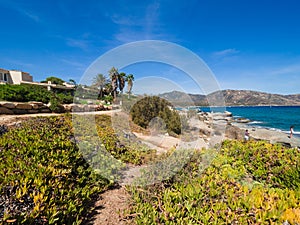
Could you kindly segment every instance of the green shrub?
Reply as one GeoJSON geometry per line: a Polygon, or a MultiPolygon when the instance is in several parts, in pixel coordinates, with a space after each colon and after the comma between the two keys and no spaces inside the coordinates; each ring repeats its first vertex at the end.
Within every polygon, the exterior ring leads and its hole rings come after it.
{"type": "Polygon", "coordinates": [[[148,96],[136,102],[130,110],[130,114],[134,123],[144,128],[148,128],[150,122],[157,117],[161,118],[164,122],[169,133],[181,134],[181,122],[179,114],[175,111],[171,109],[171,104],[164,99],[160,98],[156,96],[148,96]]]}
{"type": "MultiPolygon", "coordinates": [[[[155,151],[141,144],[137,144],[137,142],[131,141],[124,137],[124,133],[121,135],[116,134],[115,128],[112,127],[111,117],[107,115],[86,116],[77,115],[73,115],[73,122],[75,127],[76,133],[77,138],[80,143],[84,144],[85,152],[86,157],[94,156],[90,159],[90,163],[95,162],[94,168],[106,168],[109,160],[115,165],[115,170],[116,170],[123,165],[122,163],[132,163],[130,164],[140,165],[147,162],[155,157],[155,151]],[[93,154],[96,147],[98,154],[93,154]],[[120,160],[121,163],[116,162],[112,159],[120,160]],[[100,159],[105,156],[107,160],[100,159]]],[[[108,171],[108,173],[114,173],[114,171],[108,171]]]]}
{"type": "Polygon", "coordinates": [[[88,204],[94,196],[104,189],[108,183],[107,179],[103,179],[94,173],[86,162],[75,143],[71,127],[70,118],[60,117],[52,117],[48,118],[39,118],[30,120],[21,124],[21,126],[11,130],[0,137],[0,224],[6,221],[12,221],[16,224],[78,224],[82,222],[88,210],[88,204]]]}
{"type": "Polygon", "coordinates": [[[286,221],[293,225],[300,224],[299,214],[300,210],[299,166],[300,158],[300,152],[296,149],[288,149],[278,145],[274,145],[264,142],[251,142],[225,141],[219,153],[208,168],[202,173],[201,166],[205,161],[204,156],[207,151],[196,152],[189,163],[176,175],[162,184],[157,184],[141,189],[141,187],[133,187],[129,188],[133,198],[132,207],[127,213],[134,216],[135,224],[260,224],[282,224],[286,221]]]}
{"type": "Polygon", "coordinates": [[[12,101],[23,102],[36,101],[40,102],[47,103],[49,102],[53,94],[55,94],[59,100],[63,103],[72,103],[73,101],[73,97],[71,92],[64,92],[66,91],[54,93],[52,91],[48,91],[45,87],[34,85],[27,84],[15,85],[6,84],[4,85],[0,85],[0,100],[12,101]]]}

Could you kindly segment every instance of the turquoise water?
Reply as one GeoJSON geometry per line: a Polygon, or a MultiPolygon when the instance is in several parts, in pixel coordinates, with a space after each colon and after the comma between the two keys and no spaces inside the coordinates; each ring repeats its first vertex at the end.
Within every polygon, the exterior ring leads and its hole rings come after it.
{"type": "MultiPolygon", "coordinates": [[[[300,106],[254,106],[252,107],[226,107],[226,110],[232,113],[234,117],[241,117],[250,119],[251,123],[248,125],[263,127],[280,130],[284,132],[289,132],[290,126],[294,124],[294,129],[295,133],[300,134],[300,106]]],[[[207,107],[199,107],[203,111],[214,111],[207,107]]]]}

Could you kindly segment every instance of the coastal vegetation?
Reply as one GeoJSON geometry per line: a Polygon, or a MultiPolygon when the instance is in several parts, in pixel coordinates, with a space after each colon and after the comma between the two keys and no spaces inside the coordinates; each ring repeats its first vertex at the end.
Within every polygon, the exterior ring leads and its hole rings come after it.
{"type": "Polygon", "coordinates": [[[0,86],[0,100],[10,101],[23,102],[35,101],[42,102],[47,104],[52,99],[56,99],[61,103],[72,103],[73,101],[72,91],[58,90],[54,92],[46,91],[48,90],[44,87],[35,85],[28,84],[14,85],[9,84],[5,84],[0,86]]]}
{"type": "Polygon", "coordinates": [[[51,117],[49,118],[36,118],[23,123],[18,127],[11,129],[6,133],[0,137],[0,179],[0,224],[5,222],[19,224],[67,224],[78,223],[83,220],[87,212],[87,203],[108,185],[107,180],[103,179],[93,172],[80,153],[73,137],[72,136],[70,119],[63,117],[51,117]]]}
{"type": "MultiPolygon", "coordinates": [[[[67,114],[56,117],[40,117],[31,119],[2,133],[0,137],[0,183],[0,224],[6,223],[25,224],[81,224],[89,214],[94,199],[102,192],[115,183],[113,179],[109,179],[118,165],[112,164],[104,168],[108,171],[100,171],[93,168],[79,147],[85,144],[83,139],[74,135],[74,127],[71,116],[67,114]]],[[[124,163],[140,164],[151,160],[155,154],[155,151],[137,144],[122,142],[110,126],[111,118],[105,115],[96,117],[96,125],[101,144],[105,146],[106,151],[124,163]]],[[[86,125],[84,116],[75,120],[82,125],[86,125]]],[[[104,156],[100,150],[93,159],[104,156]]],[[[90,131],[84,128],[80,131],[90,131]]],[[[107,160],[110,160],[106,153],[107,160]]]]}
{"type": "Polygon", "coordinates": [[[93,79],[93,82],[91,88],[97,91],[98,92],[97,99],[103,100],[107,99],[108,96],[111,96],[113,100],[116,100],[118,94],[123,94],[123,90],[125,86],[125,85],[127,81],[128,97],[129,97],[131,93],[133,85],[134,78],[133,74],[127,74],[123,72],[119,72],[117,68],[113,67],[108,71],[108,77],[100,73],[96,75],[93,79]]]}
{"type": "Polygon", "coordinates": [[[128,217],[132,216],[136,224],[260,224],[281,224],[285,223],[295,225],[300,224],[300,172],[299,168],[300,154],[297,149],[288,149],[278,145],[274,145],[264,142],[255,142],[225,141],[209,167],[203,171],[200,166],[205,162],[205,150],[195,152],[190,162],[184,167],[182,171],[170,179],[165,181],[161,184],[157,184],[145,187],[127,187],[132,196],[132,207],[127,211],[128,217]]]}
{"type": "MultiPolygon", "coordinates": [[[[144,186],[127,186],[127,190],[130,195],[130,203],[124,213],[120,211],[131,224],[282,224],[300,225],[299,213],[300,209],[300,153],[298,149],[285,147],[263,141],[245,141],[226,140],[216,149],[181,150],[180,154],[173,148],[158,156],[155,150],[148,147],[124,131],[123,122],[128,122],[120,116],[111,117],[107,115],[87,116],[65,114],[57,117],[33,118],[13,127],[2,129],[0,137],[0,217],[0,224],[82,224],[90,217],[94,202],[100,194],[117,184],[120,174],[116,173],[129,165],[142,165],[168,158],[170,165],[178,165],[185,153],[192,157],[184,166],[162,182],[144,186]],[[112,119],[117,126],[112,126],[112,119]],[[206,166],[212,157],[212,162],[206,166]]],[[[154,96],[147,96],[142,99],[125,99],[132,105],[130,113],[132,119],[129,123],[132,131],[147,132],[155,125],[165,126],[166,131],[175,136],[181,135],[179,131],[182,125],[174,123],[181,120],[168,101],[154,96]]],[[[145,179],[156,174],[157,170],[143,174],[145,179]]],[[[196,112],[190,111],[186,118],[193,117],[196,112]]],[[[158,162],[159,167],[154,169],[164,170],[158,162]]]]}
{"type": "Polygon", "coordinates": [[[181,122],[179,114],[174,110],[172,110],[172,106],[169,102],[164,99],[160,98],[157,96],[147,96],[137,101],[130,110],[130,114],[133,122],[140,126],[144,128],[148,128],[148,127],[151,122],[156,123],[155,125],[161,128],[165,125],[167,132],[171,135],[179,135],[181,132],[181,122]],[[159,118],[163,120],[163,121],[157,119],[159,118]]]}

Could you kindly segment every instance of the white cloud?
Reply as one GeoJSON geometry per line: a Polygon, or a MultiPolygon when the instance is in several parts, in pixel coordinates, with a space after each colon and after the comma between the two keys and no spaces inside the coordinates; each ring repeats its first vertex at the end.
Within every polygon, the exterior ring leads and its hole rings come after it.
{"type": "Polygon", "coordinates": [[[162,39],[163,35],[159,27],[159,17],[160,3],[155,2],[150,4],[145,7],[145,12],[140,14],[143,16],[124,16],[114,13],[110,18],[114,24],[118,25],[119,27],[118,31],[115,33],[114,38],[118,41],[122,43],[126,43],[139,40],[152,39],[162,39]]]}
{"type": "Polygon", "coordinates": [[[66,41],[67,45],[71,46],[72,47],[80,48],[82,50],[88,50],[89,46],[89,42],[88,40],[80,39],[67,38],[66,41]]]}
{"type": "Polygon", "coordinates": [[[231,49],[227,49],[219,51],[213,53],[212,55],[218,57],[224,57],[234,55],[239,53],[239,51],[233,48],[229,48],[231,49]]]}
{"type": "Polygon", "coordinates": [[[40,17],[33,13],[27,10],[23,9],[18,9],[18,11],[22,14],[26,16],[32,20],[38,23],[42,21],[41,20],[40,17]]]}
{"type": "Polygon", "coordinates": [[[135,26],[139,24],[138,20],[133,18],[134,17],[126,16],[127,17],[114,13],[116,14],[114,14],[110,17],[113,23],[114,23],[121,26],[135,26]]]}
{"type": "Polygon", "coordinates": [[[37,23],[41,22],[41,20],[37,13],[32,11],[25,7],[25,5],[17,2],[15,1],[8,1],[2,0],[0,3],[1,4],[10,9],[14,10],[20,14],[32,20],[37,23]]]}
{"type": "Polygon", "coordinates": [[[275,68],[270,71],[270,74],[275,75],[284,75],[289,74],[300,73],[300,64],[292,64],[294,65],[290,65],[284,66],[280,68],[275,68]]]}

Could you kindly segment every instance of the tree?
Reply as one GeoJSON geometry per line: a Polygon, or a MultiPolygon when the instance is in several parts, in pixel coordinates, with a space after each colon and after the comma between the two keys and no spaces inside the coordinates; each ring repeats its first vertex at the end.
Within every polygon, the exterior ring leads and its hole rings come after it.
{"type": "MultiPolygon", "coordinates": [[[[138,125],[144,128],[148,128],[151,123],[159,125],[163,125],[162,120],[166,127],[169,134],[171,135],[174,133],[178,136],[181,132],[181,122],[179,114],[174,110],[171,109],[172,107],[171,103],[166,100],[161,98],[157,96],[147,96],[140,100],[135,103],[130,110],[130,114],[133,122],[138,125]]],[[[162,126],[158,128],[163,128],[162,126]]]]}
{"type": "Polygon", "coordinates": [[[106,85],[108,80],[107,79],[103,74],[100,73],[96,75],[93,80],[93,85],[97,87],[99,90],[98,98],[101,99],[104,97],[103,89],[105,85],[106,85]]]}
{"type": "Polygon", "coordinates": [[[119,73],[118,79],[119,89],[122,94],[123,92],[123,90],[125,86],[125,80],[126,74],[124,72],[120,72],[122,73],[119,73]]]}
{"type": "Polygon", "coordinates": [[[63,85],[63,84],[65,81],[57,77],[51,76],[52,77],[47,77],[45,81],[41,81],[41,83],[48,83],[50,81],[52,84],[63,85]]]}
{"type": "Polygon", "coordinates": [[[130,95],[132,90],[134,78],[133,74],[129,74],[125,77],[127,78],[125,79],[127,83],[128,97],[129,99],[130,97],[130,95]]]}
{"type": "Polygon", "coordinates": [[[119,75],[118,70],[114,67],[112,67],[109,72],[109,74],[111,81],[113,96],[114,100],[116,100],[117,96],[118,80],[119,75]]]}
{"type": "Polygon", "coordinates": [[[75,86],[76,88],[77,86],[77,84],[75,80],[73,79],[69,79],[69,83],[75,86]]]}

